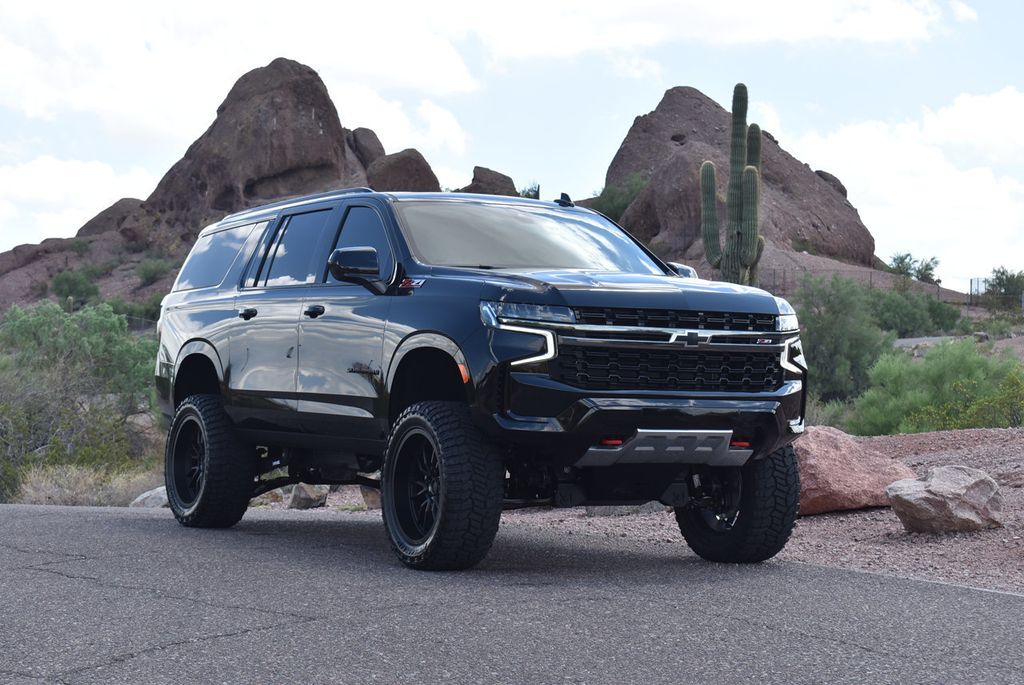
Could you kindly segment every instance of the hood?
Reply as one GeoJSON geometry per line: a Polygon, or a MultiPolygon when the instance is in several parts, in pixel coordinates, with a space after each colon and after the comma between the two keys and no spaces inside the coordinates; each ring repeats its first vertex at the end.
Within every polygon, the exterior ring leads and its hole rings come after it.
{"type": "Polygon", "coordinates": [[[673,276],[573,270],[460,270],[464,274],[469,271],[484,284],[481,298],[491,300],[582,307],[617,307],[777,314],[779,309],[772,295],[760,289],[728,283],[685,278],[673,276]]]}

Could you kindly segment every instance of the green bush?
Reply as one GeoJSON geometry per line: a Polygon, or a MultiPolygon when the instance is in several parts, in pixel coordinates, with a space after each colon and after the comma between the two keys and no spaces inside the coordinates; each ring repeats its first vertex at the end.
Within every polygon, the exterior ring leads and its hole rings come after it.
{"type": "Polygon", "coordinates": [[[912,337],[927,336],[956,331],[960,317],[959,310],[954,306],[937,300],[924,294],[905,291],[893,291],[866,289],[861,285],[854,285],[851,281],[851,286],[865,289],[868,294],[873,317],[877,325],[884,330],[893,332],[899,337],[912,337]]]}
{"type": "Polygon", "coordinates": [[[531,199],[539,199],[540,195],[540,184],[535,182],[519,190],[520,197],[531,199]]]}
{"type": "Polygon", "coordinates": [[[822,401],[813,391],[807,400],[805,423],[812,426],[828,426],[843,429],[845,425],[852,408],[850,403],[839,400],[822,401]]]}
{"type": "Polygon", "coordinates": [[[90,245],[88,241],[80,239],[75,239],[70,245],[70,249],[80,258],[90,251],[90,245]]]}
{"type": "Polygon", "coordinates": [[[901,432],[919,432],[949,428],[990,427],[1011,423],[1014,415],[1007,408],[1020,388],[1019,377],[1022,372],[1020,363],[1012,359],[995,357],[980,351],[972,340],[937,346],[928,351],[923,360],[915,360],[906,353],[890,353],[880,358],[870,371],[870,387],[856,402],[846,426],[854,433],[864,435],[880,435],[901,432]]]}
{"type": "Polygon", "coordinates": [[[824,401],[849,399],[857,396],[868,387],[868,370],[891,344],[874,321],[866,289],[836,275],[830,280],[807,277],[794,300],[802,327],[803,348],[811,368],[811,384],[818,396],[824,401]]]}
{"type": "Polygon", "coordinates": [[[141,302],[128,302],[121,299],[117,299],[109,300],[108,303],[115,313],[131,317],[153,321],[159,320],[160,311],[163,295],[159,294],[155,294],[141,302]]]}
{"type": "Polygon", "coordinates": [[[26,469],[58,464],[70,464],[99,469],[129,468],[145,449],[124,419],[148,408],[157,343],[132,335],[123,318],[106,305],[88,306],[70,314],[51,302],[27,309],[12,306],[0,322],[0,502],[13,496],[26,469]]]}
{"type": "Polygon", "coordinates": [[[647,186],[648,180],[639,174],[632,174],[626,180],[622,186],[607,186],[595,195],[594,201],[590,204],[591,208],[604,214],[615,222],[619,221],[628,207],[642,190],[647,186]]]}
{"type": "Polygon", "coordinates": [[[80,271],[61,271],[53,277],[52,290],[62,301],[71,297],[75,307],[79,307],[95,299],[99,293],[98,288],[88,275],[80,271]]]}
{"type": "Polygon", "coordinates": [[[169,261],[159,258],[148,258],[141,261],[136,268],[137,273],[143,286],[151,285],[168,273],[172,269],[172,265],[169,261]]]}

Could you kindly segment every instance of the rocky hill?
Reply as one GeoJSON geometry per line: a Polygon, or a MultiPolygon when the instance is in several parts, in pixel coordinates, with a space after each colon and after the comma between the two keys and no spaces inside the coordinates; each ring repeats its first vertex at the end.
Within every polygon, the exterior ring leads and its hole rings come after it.
{"type": "MultiPolygon", "coordinates": [[[[719,169],[720,218],[725,216],[724,201],[730,142],[730,113],[695,88],[678,87],[668,90],[654,112],[637,117],[607,170],[606,187],[624,187],[637,177],[649,182],[623,214],[621,223],[663,255],[698,262],[703,256],[700,232],[701,203],[698,171],[703,160],[711,159],[719,169]]],[[[853,265],[873,266],[875,241],[846,197],[846,190],[836,177],[824,171],[816,172],[781,148],[770,132],[764,131],[762,145],[761,231],[769,249],[817,254],[853,265]]]]}
{"type": "MultiPolygon", "coordinates": [[[[44,240],[40,245],[22,245],[0,255],[0,312],[10,304],[54,297],[53,278],[63,271],[78,271],[98,286],[100,298],[152,303],[169,289],[176,271],[201,227],[232,212],[278,199],[339,187],[367,185],[379,190],[439,191],[439,183],[424,156],[412,148],[388,155],[372,129],[344,127],[321,79],[312,68],[281,57],[240,77],[218,109],[213,123],[166,173],[148,199],[121,198],[80,228],[76,238],[44,240]]],[[[728,161],[729,112],[693,88],[671,88],[653,112],[637,117],[607,171],[606,186],[614,188],[641,180],[647,184],[624,212],[622,223],[664,256],[691,262],[706,276],[712,273],[702,259],[698,168],[705,158],[724,168],[728,161]]],[[[816,172],[786,153],[766,131],[763,149],[762,231],[768,242],[761,267],[798,268],[815,254],[816,265],[858,266],[868,272],[875,263],[874,240],[847,199],[841,181],[826,172],[816,172]]],[[[509,176],[475,166],[472,184],[458,191],[515,195],[517,187],[509,176]]],[[[722,195],[727,174],[721,173],[722,195]]]]}

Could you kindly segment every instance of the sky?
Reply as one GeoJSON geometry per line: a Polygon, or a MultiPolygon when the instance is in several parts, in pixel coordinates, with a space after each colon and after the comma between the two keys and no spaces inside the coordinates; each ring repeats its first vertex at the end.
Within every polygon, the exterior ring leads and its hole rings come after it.
{"type": "Polygon", "coordinates": [[[121,197],[147,197],[163,174],[210,124],[219,105],[238,76],[281,55],[305,63],[320,73],[346,127],[374,128],[389,153],[414,146],[425,155],[445,188],[466,186],[477,164],[511,175],[519,187],[539,182],[542,197],[588,197],[601,189],[608,164],[636,116],[653,110],[668,87],[693,85],[728,108],[734,83],[744,81],[750,90],[750,116],[800,159],[841,178],[885,261],[898,251],[938,259],[942,283],[959,289],[998,266],[1024,271],[1024,42],[1019,39],[1024,3],[989,0],[910,0],[592,1],[301,3],[145,3],[30,3],[0,0],[0,228],[0,250],[53,237],[71,237],[84,222],[121,197]]]}

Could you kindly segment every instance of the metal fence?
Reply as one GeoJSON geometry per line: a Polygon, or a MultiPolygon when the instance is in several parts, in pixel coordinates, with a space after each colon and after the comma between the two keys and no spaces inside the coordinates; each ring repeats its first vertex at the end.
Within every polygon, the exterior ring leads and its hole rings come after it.
{"type": "Polygon", "coordinates": [[[1016,310],[1024,313],[1024,291],[1019,295],[1006,293],[993,289],[991,278],[972,278],[970,282],[969,304],[995,309],[1008,310],[1016,310]]]}
{"type": "Polygon", "coordinates": [[[846,270],[840,269],[823,272],[816,272],[799,268],[762,268],[759,273],[759,287],[777,295],[788,297],[796,294],[800,289],[805,279],[810,276],[829,279],[838,276],[859,283],[868,287],[884,290],[901,290],[906,289],[933,297],[938,300],[955,304],[969,304],[969,298],[967,294],[944,288],[939,284],[932,284],[914,280],[908,277],[867,268],[846,270]]]}

